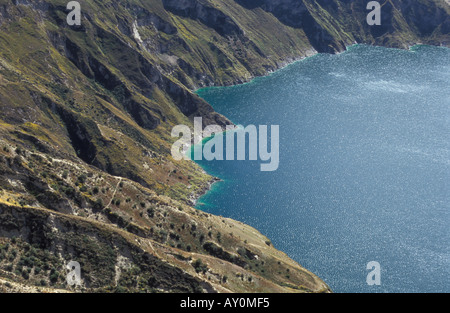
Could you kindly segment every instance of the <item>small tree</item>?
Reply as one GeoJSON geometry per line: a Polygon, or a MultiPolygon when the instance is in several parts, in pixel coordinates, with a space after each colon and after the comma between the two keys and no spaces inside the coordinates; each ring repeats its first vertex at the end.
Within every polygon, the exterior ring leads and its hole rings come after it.
{"type": "Polygon", "coordinates": [[[203,272],[201,273],[205,274],[207,272],[208,268],[201,260],[202,259],[197,259],[193,264],[193,266],[197,273],[203,272]]]}

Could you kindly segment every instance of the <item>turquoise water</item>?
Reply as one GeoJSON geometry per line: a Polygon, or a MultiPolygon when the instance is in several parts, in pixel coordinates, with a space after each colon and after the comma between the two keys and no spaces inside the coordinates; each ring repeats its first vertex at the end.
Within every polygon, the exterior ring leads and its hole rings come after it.
{"type": "Polygon", "coordinates": [[[202,210],[242,221],[253,226],[270,238],[275,246],[326,281],[335,292],[450,292],[450,48],[417,46],[408,51],[356,45],[339,55],[320,54],[293,64],[267,77],[259,78],[247,84],[223,88],[199,89],[198,94],[238,125],[280,125],[280,166],[276,172],[260,172],[260,161],[198,161],[204,169],[224,180],[212,186],[212,190],[199,200],[197,207],[202,210]],[[381,286],[368,286],[366,266],[372,260],[381,264],[381,286]]]}

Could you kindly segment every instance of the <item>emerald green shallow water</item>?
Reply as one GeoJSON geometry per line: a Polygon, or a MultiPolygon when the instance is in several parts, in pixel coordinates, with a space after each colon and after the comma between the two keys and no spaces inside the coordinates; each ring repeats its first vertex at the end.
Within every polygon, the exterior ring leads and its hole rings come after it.
{"type": "Polygon", "coordinates": [[[223,179],[197,203],[199,209],[242,221],[255,227],[270,238],[275,246],[326,281],[335,292],[450,292],[450,129],[450,48],[418,46],[408,51],[358,45],[339,55],[317,55],[289,66],[267,77],[257,79],[247,84],[224,88],[199,89],[198,94],[235,123],[245,125],[280,125],[280,166],[276,172],[261,172],[258,161],[203,161],[197,162],[210,173],[223,179]],[[381,286],[368,286],[366,266],[372,260],[381,264],[381,286]]]}

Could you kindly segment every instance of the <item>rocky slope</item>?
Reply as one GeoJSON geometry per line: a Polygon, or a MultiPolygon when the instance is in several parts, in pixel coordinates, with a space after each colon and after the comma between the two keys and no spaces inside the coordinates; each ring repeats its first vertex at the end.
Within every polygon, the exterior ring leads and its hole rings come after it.
{"type": "Polygon", "coordinates": [[[354,42],[405,48],[416,43],[450,45],[450,6],[445,0],[382,0],[382,26],[367,26],[365,0],[177,0],[81,1],[82,21],[80,26],[67,26],[66,0],[0,0],[0,279],[0,290],[70,289],[64,281],[64,264],[77,259],[83,266],[83,290],[118,291],[327,291],[328,287],[319,279],[275,249],[267,239],[249,226],[193,210],[191,198],[206,189],[212,178],[191,162],[173,160],[170,155],[172,126],[179,124],[191,125],[194,116],[202,116],[205,124],[227,125],[229,121],[192,92],[199,87],[240,83],[316,52],[338,52],[354,42]]]}

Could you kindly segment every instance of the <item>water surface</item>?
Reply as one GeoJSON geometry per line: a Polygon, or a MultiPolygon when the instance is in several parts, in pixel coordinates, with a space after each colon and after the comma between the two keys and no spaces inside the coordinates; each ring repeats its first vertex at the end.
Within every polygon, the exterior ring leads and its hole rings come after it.
{"type": "Polygon", "coordinates": [[[247,84],[223,88],[200,89],[197,93],[236,124],[280,125],[280,166],[276,172],[260,172],[260,161],[226,161],[198,162],[210,173],[224,180],[214,185],[212,190],[199,200],[197,207],[202,210],[242,221],[253,226],[270,238],[275,246],[326,281],[335,292],[450,292],[450,58],[450,48],[418,46],[409,51],[357,45],[338,55],[319,54],[291,65],[267,77],[259,78],[247,84]],[[380,262],[382,270],[381,286],[368,286],[366,265],[371,261],[380,262]]]}

